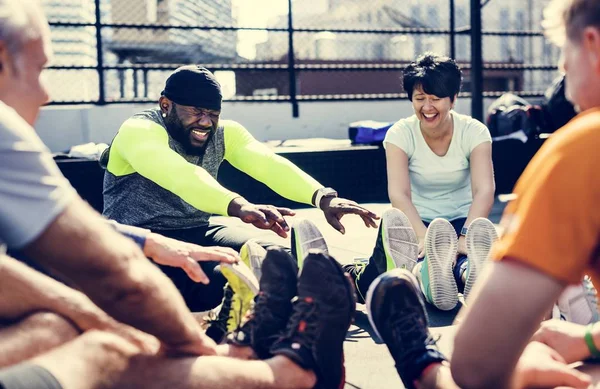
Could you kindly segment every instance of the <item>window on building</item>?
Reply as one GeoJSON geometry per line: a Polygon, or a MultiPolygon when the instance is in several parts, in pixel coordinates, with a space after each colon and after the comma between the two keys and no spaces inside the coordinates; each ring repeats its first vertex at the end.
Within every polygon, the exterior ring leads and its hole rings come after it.
{"type": "MultiPolygon", "coordinates": [[[[512,54],[510,50],[509,38],[500,36],[502,37],[497,37],[500,41],[501,53],[501,61],[507,61],[512,59],[512,54]]],[[[499,20],[500,30],[505,31],[510,30],[510,19],[509,10],[506,8],[501,8],[499,16],[499,20]]]]}
{"type": "Polygon", "coordinates": [[[146,0],[146,18],[149,23],[153,23],[157,22],[158,18],[158,4],[159,0],[146,0]]]}
{"type": "Polygon", "coordinates": [[[440,28],[439,12],[437,7],[432,5],[428,7],[427,14],[427,22],[426,24],[433,28],[440,28]]]}
{"type": "MultiPolygon", "coordinates": [[[[422,23],[421,16],[421,9],[420,5],[413,5],[411,8],[411,17],[414,21],[418,23],[422,23]]],[[[414,58],[422,53],[422,43],[421,36],[419,35],[412,35],[413,38],[415,43],[414,44],[414,48],[415,52],[413,56],[414,58]]]]}
{"type": "MultiPolygon", "coordinates": [[[[525,37],[515,37],[516,43],[516,59],[522,62],[524,61],[525,51],[525,37]]],[[[519,10],[516,14],[516,29],[521,31],[525,29],[525,19],[523,11],[519,10]]]]}
{"type": "MultiPolygon", "coordinates": [[[[469,37],[463,34],[455,35],[456,47],[456,60],[466,60],[470,57],[469,52],[468,41],[469,37]]],[[[455,24],[456,28],[462,28],[469,25],[468,17],[469,19],[468,11],[466,6],[460,5],[462,6],[457,7],[455,13],[455,24]]]]}

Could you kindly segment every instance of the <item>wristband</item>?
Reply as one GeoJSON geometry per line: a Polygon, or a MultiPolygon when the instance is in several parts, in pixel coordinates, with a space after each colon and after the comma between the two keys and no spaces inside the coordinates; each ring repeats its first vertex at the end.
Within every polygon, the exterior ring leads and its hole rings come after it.
{"type": "Polygon", "coordinates": [[[595,358],[596,358],[600,357],[600,352],[597,348],[594,342],[592,334],[592,330],[595,323],[590,323],[586,328],[586,330],[584,338],[591,355],[595,358]]]}
{"type": "Polygon", "coordinates": [[[325,197],[337,197],[338,195],[337,191],[331,188],[321,188],[316,192],[315,201],[315,207],[320,208],[320,204],[321,200],[325,197]]]}
{"type": "Polygon", "coordinates": [[[147,235],[149,235],[151,231],[150,230],[134,226],[124,225],[110,219],[109,223],[116,231],[132,240],[143,250],[145,245],[147,235]]]}

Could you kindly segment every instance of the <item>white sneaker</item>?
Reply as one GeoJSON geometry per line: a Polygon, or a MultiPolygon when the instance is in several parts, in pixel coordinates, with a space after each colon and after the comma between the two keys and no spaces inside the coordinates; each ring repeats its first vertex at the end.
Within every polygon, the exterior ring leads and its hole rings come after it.
{"type": "Polygon", "coordinates": [[[453,264],[456,259],[458,244],[458,239],[455,231],[450,222],[444,219],[436,218],[430,223],[425,236],[425,258],[421,267],[420,274],[420,283],[425,297],[428,302],[434,305],[439,309],[445,311],[454,309],[458,303],[458,291],[453,272],[453,264]]]}
{"type": "Polygon", "coordinates": [[[488,260],[493,243],[498,239],[498,235],[494,225],[491,221],[485,218],[476,218],[469,226],[466,238],[466,243],[468,262],[466,272],[466,278],[464,290],[464,299],[466,300],[477,278],[481,273],[488,260]]]}
{"type": "Polygon", "coordinates": [[[588,276],[585,276],[581,284],[567,287],[560,296],[553,310],[553,318],[564,320],[575,323],[585,325],[595,322],[599,320],[597,293],[588,276]]]}

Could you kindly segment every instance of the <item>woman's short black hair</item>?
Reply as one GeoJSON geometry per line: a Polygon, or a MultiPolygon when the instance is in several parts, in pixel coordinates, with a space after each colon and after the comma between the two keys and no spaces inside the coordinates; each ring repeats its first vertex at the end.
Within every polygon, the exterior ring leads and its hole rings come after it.
{"type": "Polygon", "coordinates": [[[462,72],[454,60],[448,57],[428,52],[418,57],[417,59],[406,67],[403,73],[403,86],[408,95],[408,99],[412,101],[413,92],[416,87],[420,87],[427,94],[435,95],[440,98],[450,97],[452,101],[460,91],[462,79],[462,72]]]}

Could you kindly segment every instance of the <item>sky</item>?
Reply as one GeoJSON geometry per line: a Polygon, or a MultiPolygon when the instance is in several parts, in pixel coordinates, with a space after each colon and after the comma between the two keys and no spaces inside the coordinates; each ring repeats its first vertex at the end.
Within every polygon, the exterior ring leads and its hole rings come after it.
{"type": "MultiPolygon", "coordinates": [[[[240,27],[267,27],[268,21],[280,15],[287,14],[288,6],[288,0],[233,0],[232,5],[240,27]]],[[[254,59],[255,55],[255,49],[254,44],[267,41],[267,32],[261,31],[238,31],[238,54],[249,59],[254,59]]]]}

